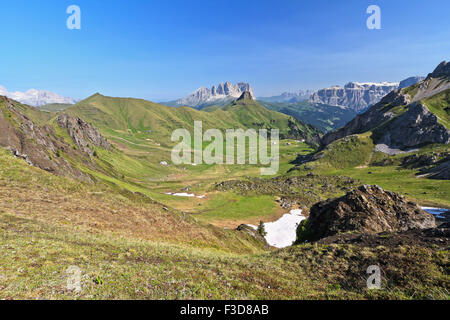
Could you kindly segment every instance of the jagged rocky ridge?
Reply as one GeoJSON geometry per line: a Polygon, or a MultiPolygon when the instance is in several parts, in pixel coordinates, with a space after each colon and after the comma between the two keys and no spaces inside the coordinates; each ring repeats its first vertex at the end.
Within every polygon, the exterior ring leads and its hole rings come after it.
{"type": "Polygon", "coordinates": [[[315,104],[322,104],[326,105],[347,107],[357,112],[361,112],[380,101],[385,96],[390,92],[398,88],[399,83],[392,83],[388,82],[378,83],[365,83],[351,82],[342,87],[338,86],[322,89],[311,95],[308,102],[315,104]]]}
{"type": "Polygon", "coordinates": [[[425,77],[417,76],[413,76],[415,77],[410,77],[400,82],[398,89],[402,89],[413,85],[425,79],[425,77]]]}
{"type": "Polygon", "coordinates": [[[253,100],[256,98],[251,87],[248,83],[238,83],[234,85],[230,82],[226,82],[218,85],[214,85],[211,89],[203,87],[200,88],[190,95],[182,99],[177,100],[173,104],[177,106],[188,106],[201,109],[203,107],[204,107],[216,104],[223,105],[228,103],[239,98],[244,92],[249,92],[253,100]]]}
{"type": "Polygon", "coordinates": [[[438,117],[427,108],[422,100],[433,96],[450,88],[450,76],[448,64],[443,62],[424,80],[413,86],[400,90],[395,90],[391,92],[378,103],[370,108],[367,112],[357,116],[345,126],[338,130],[325,135],[322,140],[322,144],[325,146],[337,140],[350,135],[363,133],[369,131],[374,131],[373,139],[379,144],[384,144],[390,147],[403,150],[422,146],[427,144],[436,143],[448,144],[450,141],[450,133],[449,129],[439,122],[438,117]]]}

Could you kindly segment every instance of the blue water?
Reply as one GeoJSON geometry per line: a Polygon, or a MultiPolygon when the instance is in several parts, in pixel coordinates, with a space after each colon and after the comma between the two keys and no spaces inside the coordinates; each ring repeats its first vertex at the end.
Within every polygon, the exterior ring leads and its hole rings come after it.
{"type": "Polygon", "coordinates": [[[439,208],[423,207],[422,209],[427,212],[436,216],[438,216],[448,211],[449,211],[449,209],[439,208]]]}

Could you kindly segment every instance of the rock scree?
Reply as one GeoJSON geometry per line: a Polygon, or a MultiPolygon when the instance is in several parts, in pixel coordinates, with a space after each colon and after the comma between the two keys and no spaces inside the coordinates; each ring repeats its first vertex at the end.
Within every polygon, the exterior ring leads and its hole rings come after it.
{"type": "Polygon", "coordinates": [[[343,233],[375,234],[383,232],[402,232],[410,230],[419,229],[436,228],[435,218],[430,214],[421,209],[417,204],[406,200],[403,196],[389,191],[384,190],[378,186],[364,185],[339,198],[323,201],[316,204],[311,208],[309,218],[303,222],[298,228],[297,233],[297,242],[313,241],[343,233]]]}

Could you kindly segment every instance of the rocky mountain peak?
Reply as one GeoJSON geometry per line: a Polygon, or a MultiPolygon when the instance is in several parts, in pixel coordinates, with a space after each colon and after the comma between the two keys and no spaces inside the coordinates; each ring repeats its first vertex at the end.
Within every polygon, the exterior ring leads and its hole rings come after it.
{"type": "Polygon", "coordinates": [[[237,101],[246,100],[254,100],[252,95],[249,91],[245,91],[237,100],[237,101]]]}
{"type": "Polygon", "coordinates": [[[400,82],[399,86],[399,90],[400,89],[406,88],[419,82],[425,79],[425,77],[417,76],[413,76],[415,77],[410,77],[400,82]]]}
{"type": "Polygon", "coordinates": [[[218,104],[223,104],[237,99],[241,97],[244,92],[248,92],[253,100],[255,98],[252,87],[247,83],[238,83],[234,85],[228,81],[214,86],[210,89],[203,87],[200,88],[190,95],[182,99],[177,100],[174,105],[185,105],[198,108],[204,106],[218,104]]]}
{"type": "Polygon", "coordinates": [[[65,97],[52,92],[34,89],[31,89],[25,92],[20,92],[18,91],[14,92],[10,92],[4,87],[0,86],[0,95],[5,96],[18,102],[36,107],[42,106],[46,104],[54,103],[71,104],[76,104],[77,100],[69,97],[65,97]]]}
{"type": "Polygon", "coordinates": [[[442,61],[432,73],[428,75],[428,78],[433,77],[431,78],[450,77],[450,62],[442,61]]]}

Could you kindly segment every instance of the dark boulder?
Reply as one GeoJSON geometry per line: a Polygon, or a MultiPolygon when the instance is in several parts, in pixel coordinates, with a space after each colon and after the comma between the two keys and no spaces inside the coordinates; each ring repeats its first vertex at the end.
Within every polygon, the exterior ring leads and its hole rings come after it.
{"type": "Polygon", "coordinates": [[[408,201],[401,195],[388,191],[383,190],[381,187],[364,185],[340,198],[320,202],[311,207],[309,219],[302,222],[298,229],[298,242],[309,241],[316,241],[320,239],[344,233],[373,234],[384,232],[401,232],[409,230],[418,229],[434,228],[436,225],[434,217],[420,208],[417,204],[408,201]]]}

